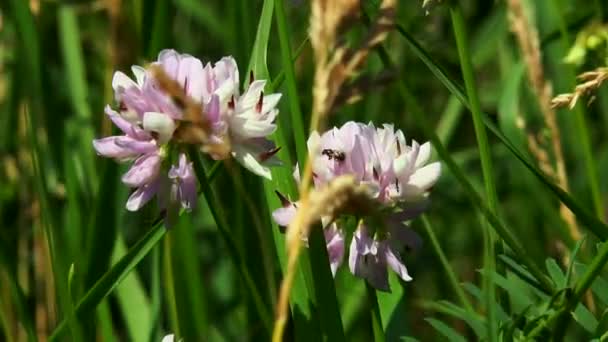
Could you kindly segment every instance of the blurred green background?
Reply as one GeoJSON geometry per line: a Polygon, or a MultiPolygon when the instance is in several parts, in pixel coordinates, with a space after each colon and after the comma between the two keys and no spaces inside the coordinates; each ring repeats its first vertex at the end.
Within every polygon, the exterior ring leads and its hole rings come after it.
{"type": "MultiPolygon", "coordinates": [[[[43,341],[104,273],[149,231],[157,216],[151,208],[130,214],[123,208],[129,190],[119,183],[126,166],[95,156],[91,139],[109,134],[112,128],[102,109],[113,102],[111,82],[112,72],[154,61],[159,51],[168,47],[212,62],[227,54],[236,57],[243,80],[251,56],[263,0],[101,0],[95,1],[5,0],[0,3],[0,332],[0,341],[27,340],[32,331],[43,341]],[[55,254],[50,257],[49,233],[55,254]]],[[[183,216],[171,234],[173,282],[181,333],[201,340],[220,341],[264,340],[269,338],[249,292],[230,257],[230,248],[219,233],[203,197],[195,213],[183,216]]],[[[392,32],[385,44],[398,67],[387,71],[377,54],[371,54],[364,71],[391,75],[389,83],[369,91],[359,102],[341,108],[328,119],[337,126],[349,120],[395,123],[410,140],[427,141],[396,86],[405,81],[459,165],[481,193],[483,189],[478,152],[470,114],[417,57],[398,33],[392,32]]],[[[528,84],[515,38],[510,34],[505,1],[461,1],[466,17],[482,108],[523,151],[528,133],[548,140],[534,94],[528,84]],[[525,117],[529,131],[521,131],[515,119],[525,117]]],[[[172,326],[167,304],[166,257],[159,243],[104,301],[73,327],[83,340],[158,341],[172,326]]],[[[233,163],[220,167],[212,185],[226,214],[229,230],[269,313],[273,313],[280,276],[278,261],[262,181],[233,163]]],[[[559,201],[495,139],[490,140],[502,216],[541,266],[549,256],[559,260],[574,244],[559,214],[559,201]]],[[[391,275],[394,292],[389,298],[394,313],[387,327],[387,341],[406,335],[422,340],[440,340],[441,336],[424,318],[440,319],[471,340],[477,335],[464,322],[432,305],[437,300],[457,300],[419,219],[412,224],[426,242],[419,252],[405,258],[414,281],[401,287],[391,275]]],[[[574,89],[576,73],[606,65],[606,43],[588,53],[582,65],[570,66],[562,61],[574,43],[577,33],[595,22],[605,21],[608,7],[603,1],[524,0],[540,35],[545,73],[556,95],[574,89]]],[[[460,283],[481,284],[483,232],[480,217],[447,168],[432,193],[432,205],[427,216],[460,283]]],[[[608,87],[600,88],[592,105],[579,107],[588,127],[594,171],[600,176],[597,188],[591,188],[574,111],[557,111],[572,195],[591,209],[593,189],[606,203],[608,155],[605,133],[608,126],[608,87]]],[[[454,79],[461,81],[458,56],[447,6],[438,6],[426,14],[419,1],[399,1],[398,21],[454,79]]],[[[307,38],[309,7],[308,1],[284,1],[292,50],[302,47],[294,64],[301,109],[306,123],[310,114],[313,60],[307,38]]],[[[344,264],[335,280],[347,340],[367,341],[372,338],[363,282],[354,279],[344,264]]],[[[283,72],[276,24],[273,19],[267,51],[267,62],[271,80],[283,72]]],[[[290,115],[286,94],[280,104],[281,115],[290,115]]],[[[583,330],[574,327],[568,336],[588,336],[583,330]]],[[[362,36],[363,24],[348,37],[362,36]]],[[[481,312],[483,303],[472,300],[481,312]]]]}

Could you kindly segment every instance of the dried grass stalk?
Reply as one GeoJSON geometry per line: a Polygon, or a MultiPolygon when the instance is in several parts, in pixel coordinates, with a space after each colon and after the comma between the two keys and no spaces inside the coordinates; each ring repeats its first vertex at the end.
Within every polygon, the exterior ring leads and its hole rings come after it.
{"type": "MultiPolygon", "coordinates": [[[[552,89],[551,85],[544,76],[541,54],[537,31],[529,22],[525,14],[521,0],[508,0],[510,29],[515,35],[527,68],[529,82],[538,99],[544,122],[550,133],[551,147],[555,161],[555,167],[551,166],[546,157],[547,153],[543,153],[543,148],[536,136],[529,134],[528,141],[531,152],[535,156],[543,170],[556,179],[559,186],[565,191],[569,191],[568,181],[562,149],[560,129],[557,123],[556,113],[552,105],[552,89]]],[[[578,240],[582,237],[573,214],[565,205],[560,204],[560,214],[567,225],[571,236],[574,240],[578,240]]]]}
{"type": "MultiPolygon", "coordinates": [[[[309,33],[315,59],[315,72],[313,86],[313,101],[311,121],[311,130],[319,131],[324,118],[346,99],[353,98],[352,94],[362,94],[349,88],[348,83],[363,65],[372,49],[386,38],[394,23],[396,0],[382,0],[378,17],[372,24],[365,39],[355,48],[347,46],[340,36],[350,28],[350,26],[359,15],[360,1],[354,0],[312,0],[311,5],[311,17],[309,33]]],[[[288,302],[295,274],[296,266],[302,243],[300,236],[307,236],[311,223],[319,220],[321,216],[333,216],[348,205],[352,205],[359,200],[369,200],[363,189],[358,187],[352,177],[341,177],[336,179],[327,186],[317,191],[310,191],[312,179],[312,167],[309,159],[304,168],[300,185],[300,205],[296,216],[287,230],[287,246],[288,266],[281,286],[277,308],[276,319],[273,337],[273,342],[281,342],[287,318],[288,302]]]]}

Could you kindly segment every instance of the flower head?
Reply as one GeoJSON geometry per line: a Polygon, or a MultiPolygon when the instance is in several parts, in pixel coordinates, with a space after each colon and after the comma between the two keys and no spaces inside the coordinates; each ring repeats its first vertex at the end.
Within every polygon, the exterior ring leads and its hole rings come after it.
{"type": "Polygon", "coordinates": [[[169,209],[169,215],[180,207],[190,211],[196,205],[196,178],[191,164],[183,152],[176,156],[182,145],[196,143],[227,146],[229,153],[219,153],[217,149],[200,148],[216,159],[222,159],[232,156],[254,173],[270,178],[270,171],[267,166],[276,160],[272,158],[278,149],[267,138],[276,128],[274,121],[278,113],[276,107],[281,94],[264,94],[265,81],[259,80],[252,82],[241,96],[239,89],[239,74],[236,62],[232,57],[224,57],[213,65],[209,63],[205,65],[197,58],[171,50],[163,50],[149,68],[132,66],[133,80],[120,71],[115,73],[112,82],[117,108],[106,107],[106,113],[122,134],[94,140],[93,145],[99,155],[123,162],[134,161],[130,169],[121,177],[124,184],[134,189],[126,204],[127,210],[137,211],[157,195],[160,209],[169,209]],[[188,130],[194,127],[200,131],[188,130]]]}
{"type": "MultiPolygon", "coordinates": [[[[387,265],[397,272],[404,281],[412,280],[402,262],[400,253],[403,246],[414,247],[420,239],[403,223],[415,218],[427,208],[429,191],[439,178],[441,167],[438,162],[429,163],[431,151],[429,142],[421,145],[414,140],[408,145],[402,132],[387,124],[377,129],[372,123],[368,124],[348,122],[339,128],[333,128],[322,134],[313,132],[307,141],[313,170],[313,181],[316,189],[344,175],[352,175],[359,184],[369,189],[371,210],[363,211],[358,206],[351,214],[362,220],[350,244],[349,266],[354,275],[367,279],[376,288],[388,291],[387,265]]],[[[339,217],[324,217],[322,221],[332,224],[325,227],[327,245],[343,252],[344,246],[344,228],[340,223],[339,217]],[[331,238],[340,231],[341,240],[331,245],[331,238]]],[[[284,205],[272,214],[278,225],[288,226],[297,211],[297,204],[284,201],[284,205]]],[[[298,167],[293,176],[299,181],[298,167]]],[[[333,272],[337,263],[334,259],[331,263],[333,272]]]]}

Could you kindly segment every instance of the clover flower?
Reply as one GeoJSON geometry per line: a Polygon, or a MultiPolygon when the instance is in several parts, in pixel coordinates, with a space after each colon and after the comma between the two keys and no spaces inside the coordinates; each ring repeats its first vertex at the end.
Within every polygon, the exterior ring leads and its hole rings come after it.
{"type": "MultiPolygon", "coordinates": [[[[307,142],[312,164],[314,187],[320,187],[343,175],[352,175],[360,184],[369,187],[371,196],[369,205],[374,209],[367,213],[356,210],[349,214],[361,219],[349,247],[349,268],[354,275],[367,279],[371,285],[381,290],[389,291],[387,267],[388,265],[405,281],[411,280],[406,268],[402,261],[401,252],[405,249],[413,249],[420,245],[420,238],[403,223],[415,218],[427,208],[429,191],[438,179],[442,169],[438,162],[429,163],[431,148],[429,143],[421,144],[413,141],[408,145],[402,132],[387,124],[378,129],[371,123],[366,125],[361,123],[348,122],[341,127],[331,129],[321,135],[316,132],[312,133],[307,142]]],[[[338,217],[322,217],[332,272],[341,263],[344,252],[344,228],[338,217]],[[341,238],[333,239],[338,234],[341,238]]],[[[273,214],[274,219],[280,226],[288,226],[296,213],[298,204],[283,200],[283,207],[276,210],[273,214]]],[[[293,175],[299,182],[299,174],[297,166],[293,175]]]]}
{"type": "Polygon", "coordinates": [[[196,206],[197,184],[192,164],[181,151],[186,144],[196,144],[215,159],[224,159],[232,156],[254,173],[270,178],[269,164],[277,162],[273,155],[278,151],[266,137],[276,129],[274,121],[278,113],[276,106],[281,96],[277,94],[264,95],[265,81],[259,80],[252,82],[242,95],[239,94],[239,75],[236,63],[232,57],[225,57],[213,65],[205,65],[197,58],[171,50],[164,50],[159,53],[158,59],[148,67],[132,66],[133,80],[120,71],[115,73],[112,82],[117,108],[106,107],[105,112],[122,134],[94,140],[92,144],[99,155],[123,162],[134,161],[131,167],[122,177],[122,182],[134,190],[127,201],[126,208],[130,211],[137,211],[157,195],[160,210],[169,209],[168,216],[175,215],[180,207],[190,211],[196,206]],[[221,145],[223,149],[209,148],[221,145]]]}

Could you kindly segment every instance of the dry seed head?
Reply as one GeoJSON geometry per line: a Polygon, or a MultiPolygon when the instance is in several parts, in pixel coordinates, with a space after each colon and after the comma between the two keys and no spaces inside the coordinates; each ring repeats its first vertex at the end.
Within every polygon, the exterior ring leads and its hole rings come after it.
{"type": "MultiPolygon", "coordinates": [[[[551,104],[555,108],[568,106],[569,109],[573,109],[580,97],[587,95],[601,86],[608,78],[608,67],[601,67],[591,71],[585,72],[578,76],[579,81],[580,80],[584,82],[576,86],[573,93],[569,93],[561,94],[552,99],[551,104]]],[[[591,101],[594,100],[592,96],[591,101]]]]}
{"type": "Polygon", "coordinates": [[[183,87],[175,80],[168,76],[166,72],[158,65],[153,64],[149,66],[152,76],[157,82],[161,90],[170,96],[173,101],[182,111],[182,119],[177,122],[178,125],[172,138],[181,143],[200,145],[202,151],[209,154],[215,159],[226,159],[230,153],[230,143],[227,135],[223,136],[220,143],[212,142],[209,137],[212,135],[210,123],[206,120],[203,104],[193,99],[187,95],[183,87]]]}
{"type": "Polygon", "coordinates": [[[288,241],[293,237],[302,235],[307,236],[309,227],[315,222],[320,221],[322,217],[328,217],[334,219],[345,213],[349,213],[361,215],[366,215],[374,211],[377,206],[372,197],[370,189],[367,185],[362,185],[351,175],[344,175],[334,179],[321,188],[311,190],[306,201],[298,209],[298,215],[302,215],[302,219],[300,229],[288,229],[290,233],[299,230],[302,234],[288,235],[288,241]]]}
{"type": "Polygon", "coordinates": [[[356,92],[348,89],[346,85],[347,81],[354,76],[365,62],[371,49],[385,40],[394,23],[396,0],[382,0],[377,18],[371,25],[366,38],[354,49],[349,47],[337,37],[348,27],[348,19],[356,17],[358,6],[358,1],[344,0],[342,1],[313,1],[313,12],[311,18],[311,25],[310,34],[315,56],[316,63],[315,80],[313,90],[314,100],[313,111],[321,116],[325,116],[339,105],[343,104],[349,97],[348,93],[356,92]]]}

